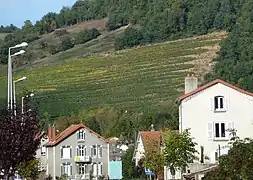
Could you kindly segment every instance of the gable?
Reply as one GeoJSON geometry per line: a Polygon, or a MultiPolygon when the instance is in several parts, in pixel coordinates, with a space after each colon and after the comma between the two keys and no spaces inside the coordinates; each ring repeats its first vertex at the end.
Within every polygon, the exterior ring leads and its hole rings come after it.
{"type": "Polygon", "coordinates": [[[106,143],[109,143],[109,141],[100,135],[95,132],[84,125],[83,124],[80,124],[76,125],[72,125],[57,135],[53,141],[49,141],[46,145],[47,146],[55,146],[69,137],[74,134],[79,130],[81,129],[85,129],[86,132],[88,132],[93,135],[100,139],[106,143]]]}
{"type": "Polygon", "coordinates": [[[190,92],[181,96],[176,100],[181,103],[181,101],[185,100],[187,98],[188,101],[190,97],[191,98],[211,88],[212,88],[218,84],[219,86],[219,84],[225,86],[230,89],[234,91],[238,91],[236,92],[249,96],[253,97],[253,93],[246,91],[231,84],[219,79],[217,79],[215,80],[210,82],[190,92]]]}

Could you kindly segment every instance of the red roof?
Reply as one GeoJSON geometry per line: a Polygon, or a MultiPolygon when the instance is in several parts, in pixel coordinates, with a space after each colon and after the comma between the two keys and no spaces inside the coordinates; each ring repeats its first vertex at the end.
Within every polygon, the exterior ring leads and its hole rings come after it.
{"type": "Polygon", "coordinates": [[[218,79],[215,80],[210,82],[192,91],[188,93],[183,95],[178,99],[180,102],[186,98],[195,94],[212,86],[219,83],[229,87],[244,94],[251,96],[253,96],[253,93],[246,91],[231,84],[222,80],[218,79]]]}
{"type": "MultiPolygon", "coordinates": [[[[140,131],[139,134],[141,136],[144,147],[146,149],[149,144],[154,151],[155,149],[153,148],[158,148],[157,150],[159,149],[164,140],[164,135],[162,130],[158,131],[140,131]]],[[[166,132],[166,134],[170,132],[170,131],[171,130],[167,129],[163,132],[166,132]]],[[[178,130],[172,130],[173,132],[178,133],[178,130]]]]}
{"type": "Polygon", "coordinates": [[[102,140],[107,143],[109,143],[109,141],[103,137],[87,127],[85,125],[81,124],[76,124],[78,125],[72,125],[60,133],[56,136],[54,141],[50,141],[45,145],[48,146],[54,146],[58,144],[71,135],[80,129],[85,129],[102,140]]]}

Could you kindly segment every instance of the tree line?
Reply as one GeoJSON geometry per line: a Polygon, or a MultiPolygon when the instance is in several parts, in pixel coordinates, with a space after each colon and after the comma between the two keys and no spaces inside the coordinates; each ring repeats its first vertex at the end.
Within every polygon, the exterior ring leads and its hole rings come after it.
{"type": "Polygon", "coordinates": [[[134,0],[130,1],[120,0],[105,0],[83,1],[78,0],[72,7],[63,7],[59,13],[53,13],[51,12],[43,16],[42,19],[33,24],[32,24],[30,20],[25,21],[23,27],[19,30],[7,36],[0,47],[0,57],[2,63],[6,63],[6,56],[8,47],[22,41],[27,41],[28,43],[39,38],[43,34],[52,32],[59,28],[73,25],[83,21],[98,19],[108,17],[109,19],[107,25],[108,30],[113,30],[125,25],[131,24],[133,29],[128,31],[120,38],[116,41],[115,45],[116,49],[120,49],[142,44],[154,42],[158,42],[170,39],[187,36],[195,34],[201,34],[206,33],[215,29],[230,29],[234,26],[237,12],[238,10],[237,5],[242,2],[238,0],[234,1],[227,0],[223,1],[215,0],[211,1],[205,0],[179,0],[134,0]]]}

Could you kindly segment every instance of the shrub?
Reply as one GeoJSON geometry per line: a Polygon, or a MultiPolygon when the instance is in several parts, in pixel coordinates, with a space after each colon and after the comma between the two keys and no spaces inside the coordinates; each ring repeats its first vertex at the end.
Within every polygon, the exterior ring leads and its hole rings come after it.
{"type": "Polygon", "coordinates": [[[55,45],[50,45],[48,49],[49,53],[53,55],[59,52],[58,47],[55,45]]]}
{"type": "Polygon", "coordinates": [[[67,31],[66,29],[58,29],[60,30],[55,30],[54,33],[55,38],[56,37],[60,37],[69,33],[67,31]]]}
{"type": "Polygon", "coordinates": [[[89,41],[99,36],[100,34],[100,33],[97,29],[93,28],[91,29],[86,29],[77,34],[76,38],[75,39],[75,43],[77,44],[81,44],[89,41]]]}
{"type": "Polygon", "coordinates": [[[59,48],[59,51],[63,51],[73,48],[75,44],[73,43],[70,37],[64,37],[61,41],[59,48]]]}
{"type": "Polygon", "coordinates": [[[142,32],[140,30],[130,27],[131,28],[127,28],[122,37],[117,38],[115,41],[115,48],[116,50],[120,50],[122,49],[131,47],[141,44],[144,39],[142,32]]]}

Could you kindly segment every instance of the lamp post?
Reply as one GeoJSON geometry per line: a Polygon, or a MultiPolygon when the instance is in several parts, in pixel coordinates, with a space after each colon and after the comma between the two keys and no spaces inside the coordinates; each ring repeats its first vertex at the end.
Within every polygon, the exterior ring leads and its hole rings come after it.
{"type": "Polygon", "coordinates": [[[13,94],[14,108],[14,114],[16,117],[16,100],[15,91],[16,87],[15,89],[16,84],[15,86],[16,83],[27,79],[27,77],[23,77],[13,82],[13,94]]]}
{"type": "Polygon", "coordinates": [[[11,57],[19,55],[25,53],[25,51],[23,50],[20,51],[11,55],[11,50],[14,49],[27,46],[28,44],[25,42],[22,43],[17,45],[16,45],[12,47],[9,47],[8,52],[8,100],[7,98],[8,109],[11,108],[12,110],[13,106],[13,99],[12,99],[13,94],[12,90],[13,90],[12,84],[13,86],[12,77],[12,64],[11,57]]]}
{"type": "Polygon", "coordinates": [[[27,97],[28,98],[29,97],[33,97],[35,95],[32,93],[28,95],[22,97],[22,116],[24,113],[24,98],[27,97]]]}

